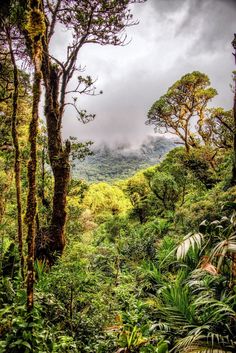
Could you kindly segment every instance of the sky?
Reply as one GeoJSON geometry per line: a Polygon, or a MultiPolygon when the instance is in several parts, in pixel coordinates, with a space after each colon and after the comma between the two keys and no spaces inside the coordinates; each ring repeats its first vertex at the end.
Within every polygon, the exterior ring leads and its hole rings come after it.
{"type": "MultiPolygon", "coordinates": [[[[148,0],[143,4],[132,5],[132,11],[139,24],[127,29],[128,39],[132,41],[126,46],[119,47],[91,45],[81,48],[78,64],[86,67],[85,73],[97,79],[96,84],[98,91],[102,90],[103,94],[95,97],[87,96],[79,96],[79,107],[96,114],[96,119],[88,124],[84,125],[77,120],[75,111],[71,108],[66,110],[63,125],[63,136],[77,136],[81,141],[92,140],[97,144],[103,142],[110,144],[127,142],[133,145],[138,144],[149,135],[154,134],[153,127],[145,125],[147,113],[153,103],[163,95],[171,85],[185,74],[196,70],[207,74],[211,81],[212,86],[217,89],[218,95],[212,102],[212,106],[222,106],[226,109],[230,109],[233,103],[232,82],[232,71],[236,69],[232,52],[231,42],[236,31],[236,0],[148,0]]],[[[55,54],[62,55],[62,43],[68,34],[58,31],[55,42],[53,44],[55,54]]]]}

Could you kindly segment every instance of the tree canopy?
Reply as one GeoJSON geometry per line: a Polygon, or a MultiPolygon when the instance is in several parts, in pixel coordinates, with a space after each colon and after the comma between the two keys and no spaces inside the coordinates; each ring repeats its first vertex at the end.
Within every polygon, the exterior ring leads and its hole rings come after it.
{"type": "Polygon", "coordinates": [[[168,132],[177,135],[183,142],[187,151],[192,147],[199,145],[199,139],[204,137],[203,126],[208,104],[211,99],[217,94],[216,90],[210,86],[210,81],[207,75],[197,71],[185,75],[179,80],[174,83],[162,97],[153,104],[148,113],[148,118],[145,124],[154,125],[156,130],[162,133],[168,132]]]}

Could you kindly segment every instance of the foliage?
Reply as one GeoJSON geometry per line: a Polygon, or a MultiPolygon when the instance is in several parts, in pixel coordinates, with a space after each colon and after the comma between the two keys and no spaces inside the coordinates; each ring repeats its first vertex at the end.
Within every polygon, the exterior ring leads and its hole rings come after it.
{"type": "Polygon", "coordinates": [[[148,113],[148,117],[147,124],[152,124],[160,133],[167,132],[176,134],[184,143],[187,151],[189,151],[190,147],[196,147],[199,143],[199,138],[206,142],[208,138],[203,131],[202,126],[204,122],[205,115],[204,112],[209,101],[217,94],[216,90],[211,87],[209,78],[205,74],[195,71],[185,75],[168,89],[167,93],[154,103],[148,113]],[[196,123],[196,133],[191,132],[191,124],[196,123]]]}
{"type": "Polygon", "coordinates": [[[82,178],[93,183],[102,181],[109,182],[118,179],[124,179],[130,177],[140,169],[146,168],[152,165],[156,165],[161,158],[170,150],[175,147],[173,140],[158,136],[156,137],[149,136],[142,144],[134,149],[127,144],[120,144],[112,146],[108,146],[104,144],[92,147],[93,154],[85,158],[85,160],[74,160],[72,172],[74,178],[82,178]]]}
{"type": "Polygon", "coordinates": [[[101,221],[110,215],[113,215],[127,211],[130,207],[130,203],[121,190],[118,186],[112,186],[108,184],[100,182],[100,183],[94,184],[90,186],[83,200],[83,207],[91,210],[92,214],[96,216],[95,220],[101,221]]]}
{"type": "MultiPolygon", "coordinates": [[[[120,35],[125,27],[133,23],[128,5],[136,1],[63,1],[56,3],[45,2],[44,16],[39,8],[33,13],[28,13],[28,23],[22,22],[35,42],[46,39],[50,42],[56,22],[73,32],[73,45],[69,47],[67,59],[63,64],[53,58],[44,45],[43,60],[48,137],[42,124],[39,130],[37,157],[39,161],[36,177],[39,181],[33,192],[37,192],[36,239],[36,255],[41,245],[53,253],[53,268],[46,258],[34,260],[33,246],[28,260],[32,265],[35,304],[31,314],[26,309],[27,294],[22,276],[17,245],[15,188],[13,184],[13,151],[10,131],[12,108],[7,94],[13,89],[11,63],[5,60],[0,71],[0,109],[1,113],[0,132],[0,275],[0,352],[83,353],[104,353],[235,352],[236,229],[236,189],[229,184],[232,169],[231,152],[234,131],[231,111],[226,112],[220,108],[207,109],[207,105],[216,93],[206,75],[196,72],[183,76],[154,104],[149,113],[148,122],[178,135],[186,146],[173,149],[159,162],[160,156],[175,145],[173,141],[151,138],[138,149],[131,151],[130,146],[101,147],[97,155],[91,155],[90,142],[81,143],[72,137],[64,144],[60,132],[64,108],[70,102],[65,100],[66,86],[76,69],[75,62],[79,50],[86,43],[95,42],[101,44],[125,44],[125,38],[120,35]],[[76,161],[88,157],[95,171],[87,177],[94,180],[101,160],[103,169],[96,178],[99,182],[89,184],[84,180],[70,177],[69,161],[87,169],[86,161],[76,161]],[[60,244],[52,240],[59,227],[62,232],[67,218],[65,251],[61,257],[57,257],[57,248],[60,244]],[[52,122],[53,115],[58,124],[56,129],[52,122]],[[33,16],[38,20],[32,29],[33,16]],[[52,215],[55,221],[56,227],[52,227],[52,215]],[[44,24],[45,13],[48,20],[44,24]]],[[[25,212],[27,193],[26,161],[29,156],[27,138],[32,99],[28,74],[19,70],[20,88],[18,126],[22,160],[22,205],[25,212]]],[[[91,77],[79,74],[77,88],[72,93],[95,93],[91,77]]],[[[94,117],[83,110],[77,110],[83,123],[94,117]]],[[[0,59],[7,55],[4,47],[0,59]]],[[[71,97],[75,108],[77,97],[71,97]]]]}
{"type": "MultiPolygon", "coordinates": [[[[195,168],[187,166],[187,161],[197,160],[203,151],[197,149],[187,155],[181,147],[171,151],[159,165],[139,172],[129,179],[112,184],[102,183],[88,185],[84,180],[72,180],[69,187],[68,212],[68,241],[64,255],[49,272],[46,262],[37,261],[35,265],[36,277],[36,297],[34,339],[27,336],[27,314],[24,310],[25,296],[17,281],[18,271],[17,267],[13,279],[5,274],[1,289],[2,294],[1,310],[3,317],[1,329],[3,333],[2,352],[13,350],[13,342],[17,342],[16,351],[27,351],[29,344],[35,344],[40,352],[56,352],[107,353],[122,352],[141,353],[210,351],[218,350],[232,352],[235,348],[235,291],[234,280],[235,216],[231,217],[235,204],[235,189],[223,190],[227,176],[222,180],[223,174],[206,169],[206,175],[211,175],[214,181],[211,188],[207,188],[197,162],[195,168]],[[165,208],[154,192],[166,198],[171,206],[165,208]],[[137,211],[141,210],[147,216],[140,221],[137,211]],[[170,193],[162,194],[165,183],[170,193]]],[[[4,254],[1,258],[3,268],[7,262],[10,241],[4,240],[4,254]]],[[[51,185],[45,183],[45,193],[51,185]]]]}
{"type": "Polygon", "coordinates": [[[169,174],[162,172],[156,172],[150,181],[150,185],[151,189],[158,199],[160,199],[163,204],[163,206],[166,210],[171,209],[169,210],[173,210],[175,206],[175,203],[178,199],[179,193],[176,182],[175,181],[173,177],[169,174]]]}

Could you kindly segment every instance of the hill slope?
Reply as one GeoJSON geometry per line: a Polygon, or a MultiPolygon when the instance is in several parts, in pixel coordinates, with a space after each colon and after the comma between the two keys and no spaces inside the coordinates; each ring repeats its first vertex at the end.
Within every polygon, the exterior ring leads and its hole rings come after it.
{"type": "Polygon", "coordinates": [[[77,161],[73,169],[73,176],[77,178],[82,178],[91,182],[102,181],[109,181],[115,179],[121,179],[129,177],[139,169],[145,168],[149,166],[157,164],[166,153],[176,146],[174,140],[159,136],[157,137],[149,136],[139,147],[133,148],[126,144],[120,144],[114,147],[110,147],[104,144],[101,145],[93,149],[94,155],[86,157],[85,161],[77,161]]]}

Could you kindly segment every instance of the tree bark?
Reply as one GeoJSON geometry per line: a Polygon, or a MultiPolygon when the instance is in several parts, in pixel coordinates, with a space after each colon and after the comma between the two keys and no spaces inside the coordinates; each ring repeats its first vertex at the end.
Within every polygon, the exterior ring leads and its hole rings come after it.
{"type": "MultiPolygon", "coordinates": [[[[234,127],[233,132],[234,130],[233,139],[233,165],[232,170],[231,185],[234,186],[236,185],[236,72],[234,72],[234,96],[233,113],[234,127]]],[[[234,34],[234,40],[232,41],[232,45],[234,49],[235,64],[236,64],[236,34],[234,34]]]]}
{"type": "Polygon", "coordinates": [[[15,182],[16,190],[17,208],[17,212],[18,232],[17,230],[18,236],[18,246],[20,259],[21,275],[24,281],[24,266],[23,243],[23,234],[22,211],[22,204],[21,199],[22,201],[21,182],[21,159],[18,136],[17,125],[18,98],[19,96],[19,82],[18,71],[12,46],[11,36],[7,28],[6,30],[8,44],[10,52],[11,60],[13,66],[13,70],[14,90],[12,100],[12,121],[11,130],[13,143],[14,147],[15,157],[14,164],[15,182]]]}
{"type": "Polygon", "coordinates": [[[236,76],[235,74],[234,83],[235,81],[234,96],[234,104],[233,109],[234,127],[233,144],[233,161],[232,174],[231,185],[234,186],[236,185],[236,76]]]}
{"type": "Polygon", "coordinates": [[[30,159],[28,163],[28,189],[29,187],[27,202],[27,206],[26,219],[28,228],[27,241],[28,248],[27,269],[27,308],[28,312],[32,312],[34,300],[33,298],[34,278],[34,262],[35,244],[36,224],[35,220],[36,216],[36,179],[37,157],[37,143],[38,121],[38,107],[40,99],[40,94],[41,72],[36,69],[35,70],[34,76],[33,91],[32,121],[31,119],[29,134],[30,152],[30,159]]]}
{"type": "Polygon", "coordinates": [[[27,236],[28,253],[27,262],[27,310],[29,314],[29,324],[33,319],[32,312],[34,305],[34,289],[35,273],[34,269],[35,251],[36,223],[37,204],[36,193],[36,181],[37,159],[37,140],[39,116],[38,111],[41,93],[42,63],[42,46],[41,39],[43,35],[43,23],[41,23],[41,27],[35,35],[35,28],[39,27],[38,19],[35,15],[41,7],[41,0],[36,1],[32,0],[30,3],[30,8],[29,13],[31,20],[28,24],[29,28],[25,35],[27,44],[31,51],[31,56],[34,67],[33,89],[32,110],[32,116],[30,124],[29,133],[30,157],[28,164],[28,192],[27,203],[26,220],[28,229],[27,236]]]}
{"type": "Polygon", "coordinates": [[[50,58],[47,52],[48,46],[45,42],[44,49],[43,64],[42,69],[45,86],[45,113],[47,126],[48,144],[49,159],[53,174],[54,180],[53,206],[50,226],[47,239],[48,245],[45,244],[44,258],[48,261],[50,265],[53,265],[57,258],[62,254],[65,244],[65,238],[64,231],[66,220],[66,203],[67,191],[70,178],[70,166],[69,162],[70,144],[68,140],[64,147],[61,134],[61,123],[63,111],[60,107],[59,100],[59,69],[51,63],[50,58]]]}

